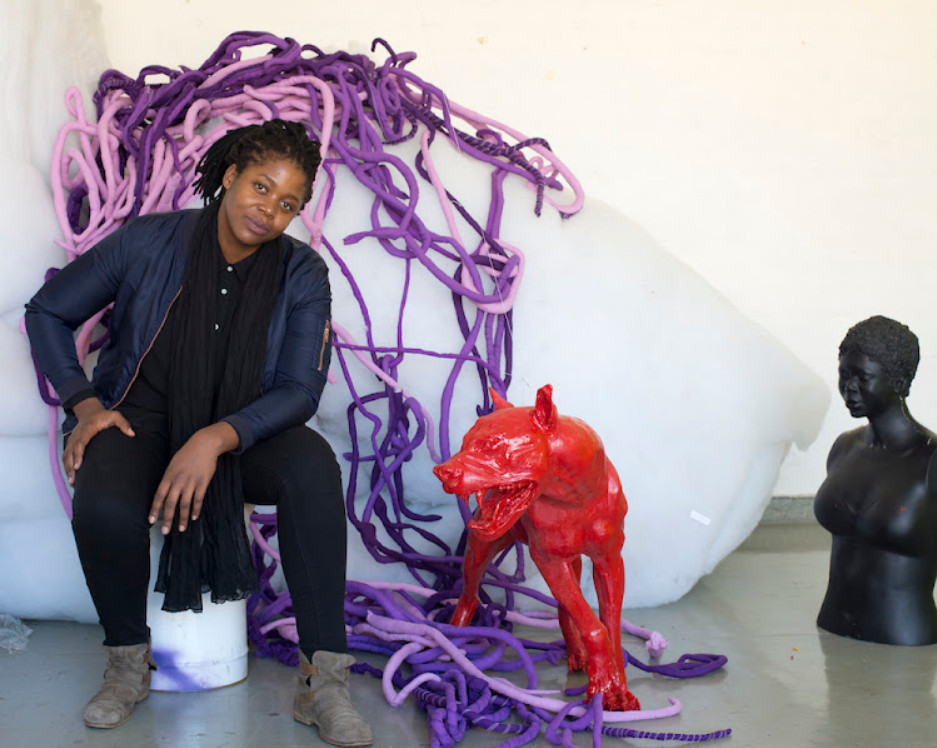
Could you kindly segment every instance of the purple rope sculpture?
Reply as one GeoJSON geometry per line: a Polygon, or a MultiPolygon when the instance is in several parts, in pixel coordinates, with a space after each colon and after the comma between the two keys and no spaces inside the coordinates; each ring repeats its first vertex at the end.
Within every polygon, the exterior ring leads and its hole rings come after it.
{"type": "MultiPolygon", "coordinates": [[[[135,79],[113,70],[104,73],[94,96],[96,123],[86,119],[80,92],[70,89],[65,100],[72,119],[56,139],[52,177],[54,201],[69,261],[85,251],[131,216],[185,207],[193,199],[192,173],[204,151],[229,129],[276,117],[301,122],[322,142],[323,165],[303,220],[315,249],[327,252],[350,286],[365,326],[365,341],[358,341],[334,319],[336,361],[350,390],[347,514],[376,562],[405,564],[415,584],[348,583],[345,608],[350,647],[388,656],[384,671],[362,663],[355,668],[381,678],[387,701],[396,706],[412,695],[427,714],[432,746],[452,746],[473,725],[506,736],[503,748],[525,745],[542,733],[554,745],[572,746],[572,732],[589,730],[597,747],[602,735],[696,742],[725,737],[729,730],[697,735],[646,732],[611,726],[616,723],[674,715],[682,708],[675,698],[666,708],[636,712],[603,712],[600,696],[585,704],[580,691],[566,693],[572,702],[537,688],[537,662],[558,663],[565,654],[561,638],[548,644],[519,639],[512,632],[515,624],[558,629],[555,614],[516,612],[518,597],[556,606],[553,599],[524,586],[523,556],[517,547],[508,551],[488,570],[487,589],[501,591],[503,604],[484,591],[481,624],[460,629],[436,621],[449,620],[460,585],[464,538],[455,549],[426,529],[438,517],[420,515],[407,506],[401,466],[422,447],[438,462],[449,457],[449,419],[456,382],[467,370],[477,373],[480,398],[477,415],[489,412],[488,386],[505,396],[511,380],[513,303],[524,271],[524,253],[500,238],[505,179],[520,178],[532,188],[532,208],[538,216],[546,204],[566,218],[581,209],[584,196],[576,179],[540,138],[531,138],[460,106],[406,68],[416,54],[397,54],[380,39],[388,57],[379,65],[363,54],[331,53],[268,34],[241,32],[230,35],[199,69],[145,67],[135,79]],[[376,341],[367,302],[339,250],[323,233],[323,224],[335,196],[338,170],[345,170],[373,195],[367,227],[342,239],[346,246],[371,239],[406,268],[395,341],[376,341]],[[404,346],[401,323],[412,275],[426,271],[452,293],[458,342],[453,351],[433,352],[404,346]],[[461,154],[491,169],[491,198],[486,218],[474,217],[440,181],[431,150],[437,136],[449,140],[461,154]],[[430,356],[451,361],[437,422],[400,379],[404,357],[430,356]],[[420,217],[421,186],[442,210],[449,233],[433,231],[420,217]],[[361,365],[374,374],[375,390],[363,393],[353,384],[352,369],[361,365]],[[407,141],[420,145],[413,169],[389,147],[407,141]],[[524,670],[525,688],[487,673],[524,670]],[[355,502],[360,480],[370,488],[361,508],[355,502]],[[438,554],[419,553],[413,539],[435,546],[438,554]],[[261,45],[263,55],[244,58],[242,52],[261,45]],[[513,552],[515,572],[500,569],[513,552]],[[460,236],[456,215],[473,235],[460,236]],[[565,203],[557,199],[564,188],[573,194],[565,203]]],[[[271,584],[279,556],[269,542],[276,529],[276,515],[255,513],[250,524],[262,590],[248,601],[248,633],[259,654],[297,662],[297,638],[288,595],[271,584]]],[[[680,679],[705,674],[725,664],[725,656],[687,655],[671,665],[647,666],[628,656],[637,667],[680,679]]],[[[55,436],[58,402],[40,374],[39,390],[50,407],[50,461],[65,511],[71,515],[71,500],[59,467],[55,436]]],[[[76,340],[80,361],[99,344],[108,319],[106,310],[85,324],[76,340]]],[[[667,645],[660,636],[623,622],[624,630],[644,639],[655,657],[667,645]]]]}

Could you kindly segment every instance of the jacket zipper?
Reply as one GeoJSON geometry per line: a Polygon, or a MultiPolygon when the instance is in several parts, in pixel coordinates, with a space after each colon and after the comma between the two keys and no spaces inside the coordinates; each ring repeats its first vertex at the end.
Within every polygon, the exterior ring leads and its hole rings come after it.
{"type": "Polygon", "coordinates": [[[330,329],[330,320],[327,320],[325,324],[321,349],[320,350],[320,356],[318,368],[318,372],[322,370],[324,359],[324,353],[328,344],[330,329]]]}
{"type": "Polygon", "coordinates": [[[152,339],[149,345],[142,355],[137,365],[133,376],[121,397],[109,410],[114,410],[122,403],[139,374],[142,363],[145,357],[150,351],[163,328],[168,318],[170,312],[174,304],[180,295],[182,289],[181,286],[171,301],[156,333],[152,339]]]}

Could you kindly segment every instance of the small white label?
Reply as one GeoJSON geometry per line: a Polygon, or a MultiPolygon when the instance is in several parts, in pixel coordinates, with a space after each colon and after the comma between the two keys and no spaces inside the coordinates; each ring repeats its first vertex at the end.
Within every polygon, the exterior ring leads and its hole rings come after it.
{"type": "Polygon", "coordinates": [[[694,510],[690,512],[690,518],[699,523],[705,526],[709,526],[711,521],[708,517],[694,510]]]}

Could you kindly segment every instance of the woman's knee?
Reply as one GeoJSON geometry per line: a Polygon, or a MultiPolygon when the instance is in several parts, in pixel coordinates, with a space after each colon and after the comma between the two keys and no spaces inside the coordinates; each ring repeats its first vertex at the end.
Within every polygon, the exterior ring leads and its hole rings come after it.
{"type": "Polygon", "coordinates": [[[304,427],[296,427],[258,444],[245,453],[241,466],[246,500],[253,503],[279,503],[283,500],[292,498],[326,504],[334,502],[343,507],[340,467],[328,442],[314,430],[304,427]]]}
{"type": "Polygon", "coordinates": [[[143,443],[126,444],[133,439],[117,432],[110,434],[109,430],[100,434],[89,443],[81,466],[76,473],[73,520],[73,525],[78,529],[89,527],[101,532],[136,530],[143,531],[148,529],[147,515],[164,466],[164,461],[146,449],[143,443]]]}

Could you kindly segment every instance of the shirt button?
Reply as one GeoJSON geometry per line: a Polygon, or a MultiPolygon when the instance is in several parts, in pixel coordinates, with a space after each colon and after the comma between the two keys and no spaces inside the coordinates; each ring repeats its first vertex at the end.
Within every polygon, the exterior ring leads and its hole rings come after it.
{"type": "Polygon", "coordinates": [[[220,327],[218,323],[215,323],[214,325],[214,329],[215,331],[219,330],[219,326],[220,327]]]}
{"type": "Polygon", "coordinates": [[[229,265],[228,264],[227,268],[226,268],[228,272],[233,272],[233,267],[229,265]]]}
{"type": "Polygon", "coordinates": [[[223,288],[221,290],[221,294],[224,295],[225,295],[228,293],[227,289],[223,288]]]}

